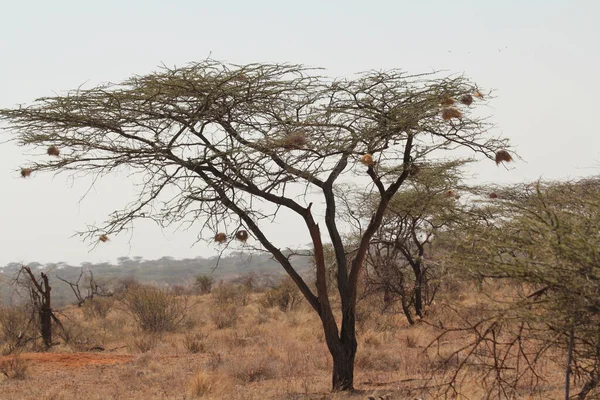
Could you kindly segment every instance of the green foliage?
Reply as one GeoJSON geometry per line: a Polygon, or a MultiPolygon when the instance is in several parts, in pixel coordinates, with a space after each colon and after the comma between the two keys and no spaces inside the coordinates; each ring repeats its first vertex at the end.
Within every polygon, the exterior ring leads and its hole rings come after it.
{"type": "Polygon", "coordinates": [[[513,302],[500,305],[501,321],[514,320],[523,323],[519,337],[524,336],[540,343],[540,353],[549,348],[561,348],[566,353],[570,344],[569,335],[573,332],[573,372],[587,379],[588,389],[600,383],[600,179],[593,178],[572,182],[541,182],[505,188],[483,188],[481,193],[497,192],[497,198],[481,200],[479,210],[480,218],[469,227],[449,238],[448,245],[454,245],[452,256],[453,264],[465,268],[477,279],[503,279],[514,284],[517,295],[513,302]]]}

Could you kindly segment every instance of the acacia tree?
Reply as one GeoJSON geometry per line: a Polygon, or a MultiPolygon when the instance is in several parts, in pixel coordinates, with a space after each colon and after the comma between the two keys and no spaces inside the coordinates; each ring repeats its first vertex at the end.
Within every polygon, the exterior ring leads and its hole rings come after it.
{"type": "Polygon", "coordinates": [[[189,223],[203,235],[225,243],[237,229],[237,239],[256,240],[281,264],[320,318],[333,362],[333,390],[352,390],[356,348],[355,313],[359,276],[372,235],[376,232],[391,199],[405,181],[414,162],[427,157],[435,157],[461,147],[491,158],[508,144],[504,139],[486,137],[487,124],[470,114],[468,107],[480,93],[463,76],[446,78],[433,74],[409,75],[397,70],[363,73],[352,79],[332,79],[318,75],[319,71],[296,65],[255,64],[238,66],[207,60],[181,68],[165,69],[143,76],[135,76],[121,83],[71,91],[64,95],[39,99],[32,105],[0,110],[0,114],[19,144],[45,149],[52,158],[34,162],[21,171],[24,177],[43,171],[74,171],[78,173],[106,174],[122,168],[139,175],[139,195],[129,206],[110,215],[106,224],[82,232],[90,238],[115,234],[129,227],[136,218],[150,218],[162,225],[189,223]],[[362,196],[365,191],[373,191],[380,198],[351,262],[347,262],[336,213],[337,198],[334,190],[341,182],[355,182],[355,193],[362,196]],[[290,222],[289,211],[304,225],[313,245],[316,268],[316,289],[312,289],[296,271],[292,262],[264,233],[264,226],[279,216],[290,222]],[[336,320],[328,295],[320,220],[324,225],[335,252],[337,267],[337,287],[341,300],[341,321],[336,320]],[[250,239],[240,231],[251,233],[250,239]]]}
{"type": "Polygon", "coordinates": [[[498,304],[498,315],[486,316],[486,321],[473,321],[472,328],[479,331],[473,349],[477,346],[499,349],[492,359],[496,383],[502,393],[514,393],[528,370],[537,376],[536,369],[558,349],[566,358],[566,398],[569,398],[570,375],[576,374],[582,383],[575,398],[586,399],[593,393],[599,397],[600,372],[600,179],[596,177],[572,182],[539,182],[511,187],[482,188],[482,195],[492,197],[479,203],[479,220],[473,219],[471,226],[455,234],[449,240],[455,247],[452,257],[455,263],[481,279],[502,280],[514,284],[511,297],[498,304]]]}
{"type": "MultiPolygon", "coordinates": [[[[383,222],[377,231],[367,253],[367,291],[383,292],[385,305],[389,304],[397,298],[409,323],[414,324],[411,308],[418,317],[424,317],[424,306],[433,299],[436,289],[428,286],[429,278],[434,278],[436,273],[432,269],[436,263],[432,260],[432,242],[438,235],[460,223],[466,218],[467,207],[458,200],[469,189],[461,182],[460,169],[469,161],[458,159],[450,162],[432,163],[415,165],[405,185],[392,199],[384,216],[383,222]]],[[[377,199],[370,199],[376,202],[367,209],[371,209],[377,205],[377,199]]]]}

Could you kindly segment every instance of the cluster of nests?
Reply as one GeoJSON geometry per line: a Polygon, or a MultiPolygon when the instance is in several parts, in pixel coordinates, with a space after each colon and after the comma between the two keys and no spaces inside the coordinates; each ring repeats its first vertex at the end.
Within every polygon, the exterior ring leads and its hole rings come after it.
{"type": "MultiPolygon", "coordinates": [[[[458,119],[462,119],[462,112],[453,106],[455,105],[456,101],[453,97],[445,97],[441,99],[440,103],[443,107],[441,113],[443,120],[448,121],[454,118],[458,119]]],[[[474,98],[484,98],[480,91],[476,91],[472,94],[465,94],[460,97],[458,101],[463,104],[469,106],[474,102],[474,98]]]]}
{"type": "MultiPolygon", "coordinates": [[[[244,243],[248,240],[249,236],[248,232],[245,230],[240,230],[236,232],[235,236],[236,240],[237,240],[244,243]]],[[[222,232],[220,232],[215,235],[214,240],[216,242],[220,244],[224,243],[227,239],[227,235],[222,232]]]]}
{"type": "MultiPolygon", "coordinates": [[[[53,145],[51,145],[47,150],[47,154],[51,156],[59,157],[60,155],[60,150],[57,146],[53,145]]],[[[21,171],[21,177],[25,178],[29,177],[32,173],[34,169],[28,168],[22,168],[21,171]]]]}

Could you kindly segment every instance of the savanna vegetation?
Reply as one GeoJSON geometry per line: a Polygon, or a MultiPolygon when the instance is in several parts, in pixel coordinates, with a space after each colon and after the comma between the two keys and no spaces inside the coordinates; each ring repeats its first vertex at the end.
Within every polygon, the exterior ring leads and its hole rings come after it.
{"type": "MultiPolygon", "coordinates": [[[[207,275],[191,279],[187,290],[165,290],[133,282],[104,288],[87,279],[84,293],[70,283],[77,305],[39,317],[50,307],[32,300],[19,307],[5,307],[0,323],[7,355],[42,347],[58,354],[75,351],[75,359],[90,357],[89,365],[108,364],[117,384],[112,397],[133,398],[132,387],[141,397],[274,398],[326,398],[328,385],[334,397],[351,396],[401,398],[590,398],[600,395],[600,354],[599,181],[593,178],[570,182],[540,182],[511,186],[479,186],[465,183],[461,173],[473,162],[492,162],[505,167],[515,158],[506,139],[492,136],[478,106],[487,100],[477,86],[464,77],[445,77],[434,74],[409,75],[401,71],[367,72],[350,79],[329,78],[303,66],[257,64],[238,66],[206,61],[36,101],[32,105],[0,111],[8,132],[21,145],[42,149],[46,154],[20,170],[24,179],[46,171],[97,174],[126,169],[139,186],[138,196],[125,208],[110,215],[105,224],[82,232],[83,237],[104,242],[130,228],[137,218],[150,218],[162,226],[187,223],[223,250],[238,247],[266,251],[286,272],[287,278],[268,287],[251,278],[237,285],[217,284],[207,275]],[[282,251],[264,232],[273,220],[303,228],[313,246],[302,252],[282,251]],[[56,344],[44,334],[47,325],[55,327],[56,344]],[[302,271],[308,259],[313,272],[302,271]]],[[[44,379],[52,381],[33,355],[27,353],[2,360],[6,372],[18,360],[44,379]]],[[[13,393],[43,394],[15,377],[26,374],[4,372],[6,387],[13,393]]],[[[29,269],[29,293],[45,292],[29,269]]],[[[97,382],[77,389],[94,395],[97,382]]],[[[58,396],[70,396],[51,383],[58,396]]]]}

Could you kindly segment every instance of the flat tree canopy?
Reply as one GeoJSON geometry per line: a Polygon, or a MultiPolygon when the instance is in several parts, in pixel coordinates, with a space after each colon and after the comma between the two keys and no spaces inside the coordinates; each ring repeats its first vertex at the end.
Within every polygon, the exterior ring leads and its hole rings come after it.
{"type": "Polygon", "coordinates": [[[333,390],[345,390],[353,388],[353,368],[356,349],[355,310],[358,278],[371,238],[381,223],[386,208],[417,162],[422,167],[439,158],[447,158],[459,147],[492,159],[507,161],[506,140],[487,136],[488,125],[470,111],[484,99],[476,86],[463,76],[441,77],[435,73],[411,75],[398,70],[365,72],[351,78],[336,79],[323,76],[321,70],[286,64],[229,65],[210,59],[180,68],[168,68],[143,76],[135,76],[122,82],[68,92],[64,95],[39,99],[31,105],[0,111],[0,115],[19,144],[39,147],[49,154],[20,171],[24,177],[43,171],[71,171],[104,175],[125,167],[140,185],[137,201],[109,216],[106,225],[89,230],[87,235],[103,240],[127,228],[136,218],[151,218],[163,225],[188,222],[204,236],[223,243],[233,239],[242,230],[273,255],[298,286],[323,323],[327,345],[333,357],[333,390]],[[316,266],[316,290],[295,271],[292,261],[264,234],[263,227],[277,218],[282,207],[295,214],[311,236],[316,266]],[[372,191],[378,199],[351,262],[347,262],[346,251],[336,216],[337,186],[352,183],[357,197],[372,191]],[[324,241],[331,241],[337,264],[337,287],[341,300],[341,322],[335,319],[328,296],[323,247],[324,241]],[[324,213],[313,212],[313,205],[324,208],[324,213]],[[320,227],[325,226],[328,238],[323,237],[320,227]]]}

